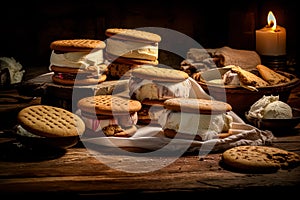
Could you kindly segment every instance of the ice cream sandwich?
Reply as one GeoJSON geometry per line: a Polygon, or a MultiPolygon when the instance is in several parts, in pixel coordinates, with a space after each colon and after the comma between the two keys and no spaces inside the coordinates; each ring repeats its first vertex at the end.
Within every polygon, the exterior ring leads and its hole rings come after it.
{"type": "Polygon", "coordinates": [[[136,68],[131,71],[131,76],[129,79],[129,94],[131,98],[137,100],[141,102],[143,107],[142,112],[139,113],[139,122],[145,123],[144,116],[153,117],[146,121],[156,122],[158,114],[164,107],[158,105],[162,105],[165,100],[176,97],[188,98],[190,96],[191,86],[188,74],[182,71],[171,68],[165,68],[157,66],[143,65],[137,68],[136,68]],[[147,110],[154,113],[146,114],[147,110]]]}
{"type": "Polygon", "coordinates": [[[232,116],[228,115],[227,113],[232,110],[231,105],[225,102],[209,99],[185,98],[172,98],[165,101],[164,102],[165,111],[159,116],[159,122],[163,130],[164,135],[169,138],[174,138],[195,140],[204,141],[219,138],[219,134],[223,133],[228,132],[232,125],[233,120],[232,116]]]}
{"type": "Polygon", "coordinates": [[[18,125],[16,127],[16,133],[20,139],[28,144],[44,148],[44,147],[67,148],[75,145],[79,141],[79,137],[84,133],[85,129],[85,125],[81,118],[77,115],[73,113],[62,108],[46,105],[34,105],[22,109],[17,116],[18,125]]]}
{"type": "Polygon", "coordinates": [[[108,72],[109,78],[114,79],[120,79],[123,75],[127,76],[127,72],[141,64],[158,65],[158,45],[161,40],[160,36],[154,33],[149,32],[135,29],[115,28],[109,28],[105,30],[105,34],[108,38],[106,40],[106,44],[105,55],[110,64],[108,65],[109,69],[108,72]]]}
{"type": "Polygon", "coordinates": [[[136,123],[137,125],[137,113],[141,108],[141,103],[138,101],[115,95],[97,95],[83,98],[79,100],[77,104],[79,111],[78,111],[86,125],[87,128],[92,135],[99,136],[106,136],[125,137],[129,137],[133,135],[137,130],[136,123]]]}
{"type": "Polygon", "coordinates": [[[59,40],[53,41],[50,45],[50,49],[52,50],[50,60],[50,65],[49,67],[50,71],[54,72],[52,79],[54,83],[65,85],[72,85],[76,84],[81,85],[94,85],[102,82],[106,80],[107,65],[105,64],[104,53],[104,49],[106,46],[105,42],[100,40],[88,39],[71,39],[67,40],[59,40]]]}

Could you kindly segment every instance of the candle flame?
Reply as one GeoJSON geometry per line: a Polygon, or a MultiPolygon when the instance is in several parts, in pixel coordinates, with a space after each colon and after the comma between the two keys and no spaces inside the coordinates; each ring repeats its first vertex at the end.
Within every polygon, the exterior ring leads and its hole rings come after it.
{"type": "Polygon", "coordinates": [[[273,11],[269,11],[267,21],[268,19],[268,28],[269,26],[272,30],[276,30],[276,19],[273,13],[271,12],[273,11]]]}

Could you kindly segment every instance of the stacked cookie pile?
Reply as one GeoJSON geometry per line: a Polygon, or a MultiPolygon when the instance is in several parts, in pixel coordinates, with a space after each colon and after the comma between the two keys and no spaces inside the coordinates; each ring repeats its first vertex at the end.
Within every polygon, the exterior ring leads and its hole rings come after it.
{"type": "Polygon", "coordinates": [[[51,53],[49,70],[54,72],[52,79],[54,83],[64,85],[90,85],[98,84],[106,80],[118,80],[124,76],[128,79],[129,75],[127,72],[136,67],[143,64],[152,65],[158,65],[158,44],[161,40],[161,37],[157,34],[145,31],[133,29],[115,28],[110,28],[105,31],[105,34],[108,38],[104,41],[93,39],[66,39],[53,41],[50,45],[51,53]]]}

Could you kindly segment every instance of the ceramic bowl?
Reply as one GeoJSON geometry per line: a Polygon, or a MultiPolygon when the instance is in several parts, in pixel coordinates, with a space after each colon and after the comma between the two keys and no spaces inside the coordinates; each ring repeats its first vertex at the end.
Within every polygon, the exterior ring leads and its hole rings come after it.
{"type": "Polygon", "coordinates": [[[245,113],[245,116],[248,122],[258,128],[264,130],[270,130],[275,133],[284,135],[287,134],[288,131],[290,131],[296,127],[300,122],[300,109],[296,108],[292,108],[293,116],[291,119],[259,119],[252,117],[248,116],[248,112],[245,113]]]}

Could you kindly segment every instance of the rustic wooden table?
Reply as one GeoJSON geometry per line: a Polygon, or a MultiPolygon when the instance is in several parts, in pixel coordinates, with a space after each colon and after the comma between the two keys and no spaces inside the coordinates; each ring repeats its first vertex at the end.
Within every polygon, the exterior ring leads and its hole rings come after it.
{"type": "MultiPolygon", "coordinates": [[[[0,140],[0,194],[15,195],[40,195],[44,197],[51,195],[62,195],[66,194],[70,197],[91,198],[116,198],[163,199],[173,197],[186,197],[190,194],[198,198],[203,196],[216,197],[227,194],[231,197],[258,197],[264,195],[269,197],[283,194],[287,195],[298,194],[300,187],[300,166],[289,170],[280,170],[274,173],[253,174],[236,172],[226,169],[221,162],[221,153],[210,153],[204,156],[192,153],[187,153],[175,159],[170,163],[164,162],[169,156],[159,158],[161,162],[161,166],[153,171],[132,173],[116,169],[110,166],[120,164],[132,169],[137,167],[139,159],[126,162],[122,155],[112,154],[103,162],[97,158],[80,142],[75,146],[64,151],[60,150],[54,151],[40,151],[35,149],[25,148],[14,138],[9,136],[2,130],[0,140]]],[[[294,129],[283,133],[275,138],[272,145],[287,150],[300,154],[300,123],[294,129]]],[[[299,108],[300,86],[292,90],[289,101],[292,106],[299,108]]],[[[145,159],[142,164],[149,167],[153,166],[153,159],[145,159]]],[[[146,153],[139,149],[140,156],[146,153]]],[[[114,149],[107,149],[108,153],[114,149]]]]}

